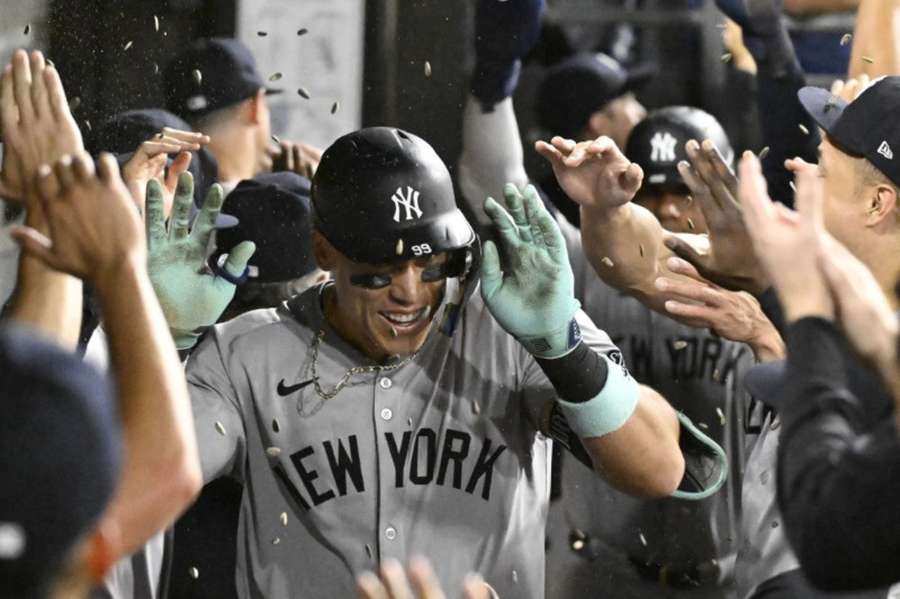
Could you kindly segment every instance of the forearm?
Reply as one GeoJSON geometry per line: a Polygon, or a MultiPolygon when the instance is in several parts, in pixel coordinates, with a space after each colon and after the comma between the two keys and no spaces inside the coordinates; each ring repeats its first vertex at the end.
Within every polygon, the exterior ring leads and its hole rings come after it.
{"type": "Polygon", "coordinates": [[[797,17],[808,16],[830,12],[843,12],[855,10],[860,3],[860,0],[785,0],[784,5],[784,9],[787,14],[797,17]]]}
{"type": "Polygon", "coordinates": [[[584,251],[591,265],[605,283],[631,294],[653,309],[665,314],[663,304],[666,299],[655,286],[655,281],[661,273],[661,265],[672,253],[663,243],[665,232],[653,214],[637,204],[630,202],[622,206],[610,209],[581,207],[581,229],[584,251]]]}
{"type": "Polygon", "coordinates": [[[512,99],[508,97],[495,105],[492,112],[483,112],[477,99],[470,94],[463,113],[462,150],[459,161],[459,183],[464,200],[480,228],[490,227],[490,220],[483,210],[483,202],[488,197],[501,198],[505,183],[512,183],[521,187],[529,182],[523,166],[524,156],[512,99]]]}
{"type": "Polygon", "coordinates": [[[757,362],[769,362],[784,359],[786,356],[786,347],[784,341],[778,332],[770,322],[766,319],[766,326],[761,327],[761,332],[747,343],[753,351],[757,362]]]}
{"type": "Polygon", "coordinates": [[[900,68],[900,0],[863,0],[860,4],[857,14],[850,61],[848,69],[848,78],[857,78],[864,73],[869,75],[872,79],[883,76],[896,74],[900,68]]]}
{"type": "Polygon", "coordinates": [[[98,295],[104,314],[104,324],[109,336],[111,359],[119,392],[126,447],[125,473],[107,515],[115,521],[122,533],[120,555],[129,554],[154,534],[169,525],[188,505],[200,488],[200,470],[189,399],[183,372],[163,315],[143,266],[134,260],[122,266],[113,279],[97,282],[98,295]]]}
{"type": "MultiPolygon", "coordinates": [[[[82,317],[83,285],[81,281],[74,277],[54,270],[47,266],[39,259],[26,252],[21,252],[17,282],[9,318],[25,324],[57,343],[66,350],[75,351],[78,343],[82,317]]],[[[28,215],[25,224],[46,234],[47,230],[43,218],[33,212],[28,215]]]]}
{"type": "Polygon", "coordinates": [[[632,415],[621,428],[601,437],[583,438],[582,442],[592,458],[595,468],[616,488],[633,495],[651,497],[665,497],[671,495],[678,487],[684,474],[684,459],[679,448],[679,424],[673,409],[659,394],[648,387],[640,386],[638,402],[632,415]]]}

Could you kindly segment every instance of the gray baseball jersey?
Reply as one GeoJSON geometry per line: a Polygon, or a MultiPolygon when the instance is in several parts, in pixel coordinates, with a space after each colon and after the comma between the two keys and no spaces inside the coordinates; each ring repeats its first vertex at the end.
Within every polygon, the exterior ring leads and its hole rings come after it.
{"type": "MultiPolygon", "coordinates": [[[[685,570],[703,565],[705,570],[714,572],[713,560],[727,576],[737,548],[741,479],[744,457],[744,408],[747,398],[738,384],[744,373],[755,362],[749,346],[722,339],[704,330],[687,327],[648,309],[637,300],[601,282],[584,255],[579,232],[559,214],[557,218],[566,240],[575,278],[576,294],[588,315],[609,334],[614,343],[622,349],[625,361],[635,378],[659,391],[675,408],[684,412],[703,430],[724,447],[729,457],[730,475],[724,487],[715,496],[696,502],[668,499],[650,501],[626,496],[588,473],[582,465],[570,459],[563,459],[561,500],[551,509],[563,512],[569,530],[551,531],[556,541],[548,555],[548,575],[563,579],[582,566],[590,567],[583,554],[575,555],[566,537],[576,528],[632,560],[685,570]]],[[[603,569],[616,567],[606,561],[593,566],[594,575],[571,589],[576,596],[611,591],[610,582],[616,586],[617,596],[646,596],[646,587],[640,584],[634,595],[628,595],[621,579],[603,569]]]]}
{"type": "MultiPolygon", "coordinates": [[[[285,307],[251,312],[214,328],[188,361],[187,372],[205,481],[230,475],[244,486],[239,532],[237,587],[241,598],[352,597],[354,574],[392,556],[403,562],[417,553],[430,557],[450,596],[457,596],[465,573],[476,570],[504,597],[543,597],[544,588],[544,534],[548,503],[551,441],[540,432],[543,415],[555,400],[555,392],[532,357],[494,321],[477,292],[472,295],[451,338],[434,329],[414,359],[394,371],[354,376],[333,399],[322,400],[311,382],[315,337],[324,332],[316,363],[321,385],[330,390],[350,368],[371,363],[327,326],[321,307],[321,286],[293,299],[293,311],[285,307]]],[[[577,315],[585,340],[594,350],[613,355],[618,349],[581,313],[577,315]]]]}

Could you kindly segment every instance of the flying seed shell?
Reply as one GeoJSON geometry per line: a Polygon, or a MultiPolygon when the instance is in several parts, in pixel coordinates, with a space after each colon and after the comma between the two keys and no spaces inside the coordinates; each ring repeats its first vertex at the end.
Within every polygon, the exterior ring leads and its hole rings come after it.
{"type": "Polygon", "coordinates": [[[688,343],[686,341],[682,340],[678,340],[673,343],[673,345],[674,349],[679,350],[681,350],[687,347],[688,343]]]}
{"type": "Polygon", "coordinates": [[[47,66],[54,68],[55,68],[55,64],[51,59],[47,58],[46,58],[46,62],[47,66]]]}
{"type": "Polygon", "coordinates": [[[707,429],[709,428],[707,424],[702,422],[699,422],[697,423],[699,427],[705,430],[709,430],[707,429]]]}
{"type": "Polygon", "coordinates": [[[89,120],[85,120],[84,123],[86,128],[88,132],[91,132],[92,130],[92,126],[90,121],[89,120]]]}
{"type": "Polygon", "coordinates": [[[398,333],[396,329],[392,326],[390,328],[390,332],[391,336],[395,338],[398,337],[398,333]]]}
{"type": "Polygon", "coordinates": [[[77,96],[76,95],[69,103],[69,108],[71,112],[73,112],[78,109],[78,108],[81,104],[81,98],[77,96]]]}
{"type": "Polygon", "coordinates": [[[404,243],[402,238],[397,241],[396,245],[395,250],[396,255],[400,256],[403,254],[404,248],[404,243]]]}
{"type": "Polygon", "coordinates": [[[127,51],[128,50],[132,47],[133,43],[133,41],[129,41],[124,45],[123,50],[123,51],[127,51]]]}
{"type": "Polygon", "coordinates": [[[647,545],[647,541],[643,533],[639,533],[639,537],[642,544],[642,545],[646,547],[647,545]]]}
{"type": "Polygon", "coordinates": [[[281,450],[280,448],[276,447],[270,447],[266,449],[267,456],[268,455],[274,458],[280,456],[281,450]]]}
{"type": "Polygon", "coordinates": [[[288,524],[288,515],[286,512],[282,512],[280,516],[280,521],[282,525],[286,527],[288,524]]]}
{"type": "Polygon", "coordinates": [[[332,106],[331,110],[331,114],[335,114],[338,111],[339,107],[339,102],[337,101],[335,101],[332,106]]]}
{"type": "Polygon", "coordinates": [[[154,74],[158,74],[159,72],[159,65],[155,62],[154,61],[153,66],[154,74]]]}
{"type": "Polygon", "coordinates": [[[273,432],[278,433],[280,432],[280,425],[277,419],[273,419],[272,424],[272,426],[273,432]]]}
{"type": "Polygon", "coordinates": [[[842,46],[846,46],[851,41],[853,37],[851,33],[846,33],[841,37],[840,41],[840,45],[842,46]]]}
{"type": "Polygon", "coordinates": [[[366,552],[368,557],[371,559],[373,555],[371,546],[368,544],[366,544],[365,547],[366,552]]]}
{"type": "Polygon", "coordinates": [[[199,575],[199,570],[195,567],[191,567],[189,570],[189,574],[191,578],[196,579],[198,579],[199,575]]]}
{"type": "Polygon", "coordinates": [[[480,415],[481,411],[481,409],[480,405],[477,401],[473,401],[472,408],[474,414],[476,415],[480,415]]]}
{"type": "Polygon", "coordinates": [[[794,193],[797,193],[797,189],[795,183],[792,181],[790,181],[789,184],[790,187],[794,193]]]}
{"type": "Polygon", "coordinates": [[[692,195],[688,195],[686,199],[687,201],[687,205],[689,206],[693,203],[694,199],[692,195]]]}
{"type": "Polygon", "coordinates": [[[281,541],[279,537],[275,537],[272,542],[273,545],[277,545],[280,544],[280,540],[281,541]]]}
{"type": "Polygon", "coordinates": [[[407,423],[410,428],[412,425],[412,421],[411,417],[409,417],[407,423]]]}
{"type": "Polygon", "coordinates": [[[874,62],[874,60],[870,57],[865,55],[861,57],[863,61],[869,64],[873,64],[874,62]]]}
{"type": "Polygon", "coordinates": [[[715,382],[720,382],[721,378],[719,369],[717,368],[713,370],[712,379],[715,382]]]}
{"type": "Polygon", "coordinates": [[[584,547],[585,544],[583,540],[579,539],[575,539],[572,544],[572,549],[576,551],[581,551],[584,547]]]}
{"type": "Polygon", "coordinates": [[[298,95],[299,95],[303,98],[309,100],[310,96],[309,92],[304,88],[300,86],[297,90],[298,95]]]}
{"type": "Polygon", "coordinates": [[[29,35],[31,29],[31,25],[27,23],[24,29],[24,35],[29,35]]]}
{"type": "Polygon", "coordinates": [[[726,421],[725,415],[720,407],[716,407],[717,416],[718,414],[720,420],[720,424],[725,425],[726,421]]]}
{"type": "Polygon", "coordinates": [[[159,32],[160,24],[158,15],[154,15],[154,28],[156,32],[159,32]]]}
{"type": "Polygon", "coordinates": [[[302,36],[308,33],[308,29],[304,28],[302,28],[298,30],[297,34],[298,36],[302,36]]]}
{"type": "Polygon", "coordinates": [[[803,124],[801,123],[797,125],[801,131],[804,135],[809,135],[809,131],[808,128],[803,124]]]}
{"type": "Polygon", "coordinates": [[[644,257],[644,248],[642,244],[639,244],[639,253],[641,257],[644,257]]]}
{"type": "Polygon", "coordinates": [[[605,266],[609,268],[613,268],[614,264],[612,260],[608,257],[603,257],[601,261],[601,263],[605,266]]]}
{"type": "Polygon", "coordinates": [[[425,77],[426,77],[430,78],[432,74],[432,69],[431,65],[429,61],[425,61],[424,66],[424,71],[425,77]]]}
{"type": "Polygon", "coordinates": [[[222,423],[216,420],[215,424],[215,428],[217,432],[224,436],[226,435],[226,431],[222,423]]]}
{"type": "Polygon", "coordinates": [[[269,34],[265,31],[258,31],[257,34],[260,37],[265,37],[269,34]]]}
{"type": "Polygon", "coordinates": [[[284,75],[280,72],[275,72],[268,77],[268,81],[271,82],[279,81],[283,76],[284,75]]]}
{"type": "Polygon", "coordinates": [[[693,221],[689,216],[687,219],[687,224],[690,230],[695,230],[695,226],[693,221]]]}
{"type": "Polygon", "coordinates": [[[765,146],[760,152],[758,156],[759,160],[763,160],[768,154],[770,150],[769,146],[765,146]]]}
{"type": "Polygon", "coordinates": [[[195,68],[192,72],[193,79],[194,79],[197,85],[201,85],[202,83],[202,74],[200,70],[196,69],[195,68]]]}
{"type": "Polygon", "coordinates": [[[732,55],[730,52],[726,52],[721,56],[721,60],[723,63],[727,63],[731,61],[732,59],[732,55]]]}
{"type": "Polygon", "coordinates": [[[277,144],[280,144],[281,142],[280,138],[278,138],[278,136],[274,134],[272,134],[271,137],[273,141],[277,144]]]}

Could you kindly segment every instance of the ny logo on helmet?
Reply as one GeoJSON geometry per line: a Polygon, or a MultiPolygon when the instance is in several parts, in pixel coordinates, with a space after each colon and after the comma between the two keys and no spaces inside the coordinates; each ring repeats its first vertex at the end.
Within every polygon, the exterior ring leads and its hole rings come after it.
{"type": "Polygon", "coordinates": [[[401,187],[398,188],[391,198],[395,207],[393,218],[394,222],[400,222],[401,206],[405,209],[405,220],[408,221],[414,218],[419,219],[422,215],[422,211],[419,207],[419,192],[415,190],[411,187],[407,185],[405,195],[401,187]]]}
{"type": "Polygon", "coordinates": [[[668,132],[656,132],[650,141],[651,145],[651,160],[654,162],[670,162],[674,161],[676,157],[675,152],[675,148],[678,140],[668,132]]]}

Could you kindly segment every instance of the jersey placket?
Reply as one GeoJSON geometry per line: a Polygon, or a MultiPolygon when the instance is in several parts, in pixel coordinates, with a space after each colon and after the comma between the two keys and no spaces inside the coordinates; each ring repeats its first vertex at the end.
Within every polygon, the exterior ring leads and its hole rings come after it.
{"type": "Polygon", "coordinates": [[[403,465],[398,473],[388,445],[388,434],[395,440],[403,427],[399,424],[402,387],[397,380],[401,376],[398,371],[377,374],[373,382],[373,422],[376,433],[378,478],[377,519],[376,525],[378,561],[392,557],[403,561],[405,541],[399,515],[399,507],[396,503],[398,495],[398,480],[402,485],[403,465]]]}

